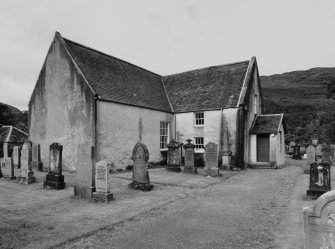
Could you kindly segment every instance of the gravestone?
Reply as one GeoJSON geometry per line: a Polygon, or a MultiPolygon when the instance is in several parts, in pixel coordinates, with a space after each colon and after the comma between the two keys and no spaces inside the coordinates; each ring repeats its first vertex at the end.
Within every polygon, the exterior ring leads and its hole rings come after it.
{"type": "Polygon", "coordinates": [[[3,175],[4,179],[9,180],[15,180],[17,179],[15,175],[14,174],[14,166],[12,160],[12,159],[7,157],[7,158],[4,159],[5,164],[3,166],[1,170],[3,175]]]}
{"type": "Polygon", "coordinates": [[[328,144],[323,144],[322,147],[322,161],[320,162],[325,163],[331,165],[332,165],[332,162],[330,156],[330,148],[328,144]]]}
{"type": "Polygon", "coordinates": [[[76,182],[74,188],[74,196],[89,200],[93,198],[93,194],[96,190],[95,185],[95,178],[94,155],[94,147],[87,144],[82,144],[78,146],[77,156],[76,173],[76,182]]]}
{"type": "Polygon", "coordinates": [[[316,162],[316,160],[315,147],[313,145],[309,145],[306,150],[307,157],[307,161],[308,162],[304,163],[304,173],[309,174],[310,170],[310,166],[311,164],[316,162]]]}
{"type": "Polygon", "coordinates": [[[62,175],[62,153],[63,147],[61,144],[57,143],[52,143],[49,147],[49,165],[48,174],[46,175],[46,179],[44,182],[44,188],[56,189],[57,190],[63,189],[65,188],[64,175],[62,175]]]}
{"type": "Polygon", "coordinates": [[[8,143],[3,143],[3,158],[8,158],[8,143]]]}
{"type": "Polygon", "coordinates": [[[310,166],[310,179],[309,188],[307,191],[307,195],[317,197],[325,193],[326,192],[331,190],[331,172],[330,165],[326,163],[322,163],[316,164],[318,163],[312,163],[310,166]]]}
{"type": "Polygon", "coordinates": [[[93,193],[93,198],[95,202],[106,202],[108,203],[109,201],[113,200],[113,195],[110,191],[110,185],[108,168],[107,163],[106,161],[100,161],[95,164],[95,182],[96,192],[93,193]]]}
{"type": "Polygon", "coordinates": [[[301,155],[306,154],[306,147],[304,146],[300,146],[300,153],[301,155]]]}
{"type": "Polygon", "coordinates": [[[170,171],[179,172],[181,171],[180,164],[181,159],[180,150],[180,146],[181,144],[174,140],[173,140],[166,146],[168,147],[167,160],[167,165],[166,169],[170,171]]]}
{"type": "Polygon", "coordinates": [[[143,143],[139,142],[135,145],[135,146],[132,153],[133,166],[133,170],[132,183],[128,184],[130,188],[137,189],[145,191],[149,191],[153,189],[153,185],[151,184],[150,183],[148,168],[149,152],[147,148],[143,143]]]}
{"type": "Polygon", "coordinates": [[[21,156],[20,161],[21,161],[20,174],[18,177],[18,181],[21,183],[29,184],[35,182],[36,182],[36,178],[34,176],[31,165],[31,143],[28,141],[23,144],[21,152],[21,156]]]}
{"type": "Polygon", "coordinates": [[[41,161],[40,150],[40,145],[35,143],[33,143],[32,148],[32,167],[37,170],[39,171],[43,171],[43,166],[41,161]]]}
{"type": "Polygon", "coordinates": [[[335,249],[335,190],[326,193],[319,197],[315,203],[312,207],[303,207],[304,231],[304,249],[335,249]]]}
{"type": "Polygon", "coordinates": [[[192,141],[191,139],[187,139],[187,145],[186,143],[183,147],[185,151],[184,164],[184,172],[187,173],[197,173],[196,169],[194,166],[194,151],[195,145],[190,142],[192,141]]]}
{"type": "Polygon", "coordinates": [[[206,144],[205,149],[205,156],[204,154],[205,163],[204,174],[207,175],[214,177],[219,175],[218,160],[218,145],[214,143],[210,142],[206,144]]]}
{"type": "Polygon", "coordinates": [[[294,149],[293,153],[293,157],[292,158],[296,160],[302,160],[300,152],[300,146],[297,146],[297,145],[293,147],[294,149]]]}
{"type": "Polygon", "coordinates": [[[231,159],[232,153],[229,148],[229,132],[228,127],[225,129],[223,129],[223,138],[222,159],[222,165],[221,165],[224,170],[229,170],[231,167],[231,159]]]}
{"type": "Polygon", "coordinates": [[[294,146],[295,148],[296,144],[295,142],[290,142],[289,145],[289,149],[288,153],[289,155],[293,155],[294,151],[294,146]]]}
{"type": "Polygon", "coordinates": [[[316,147],[316,160],[319,162],[321,162],[322,156],[322,145],[320,144],[319,143],[316,147]]]}
{"type": "Polygon", "coordinates": [[[332,162],[332,166],[335,166],[335,145],[333,144],[331,144],[330,147],[330,154],[332,162]]]}
{"type": "Polygon", "coordinates": [[[14,146],[13,151],[13,155],[12,153],[14,168],[15,168],[19,169],[20,167],[20,147],[18,146],[14,146]]]}

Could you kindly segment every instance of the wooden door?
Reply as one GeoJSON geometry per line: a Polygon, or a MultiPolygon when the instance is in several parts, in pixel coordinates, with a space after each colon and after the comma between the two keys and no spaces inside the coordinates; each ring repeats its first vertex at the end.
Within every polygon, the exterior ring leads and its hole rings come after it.
{"type": "Polygon", "coordinates": [[[260,162],[269,162],[269,157],[270,145],[269,136],[268,134],[264,135],[263,134],[261,135],[257,135],[257,161],[260,162]]]}

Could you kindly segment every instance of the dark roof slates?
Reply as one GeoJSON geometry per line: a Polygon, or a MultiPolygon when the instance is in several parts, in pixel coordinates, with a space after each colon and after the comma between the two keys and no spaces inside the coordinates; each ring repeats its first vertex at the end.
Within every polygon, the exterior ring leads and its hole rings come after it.
{"type": "Polygon", "coordinates": [[[283,116],[283,114],[275,114],[271,115],[269,114],[267,115],[258,115],[255,120],[250,130],[250,134],[276,134],[278,131],[279,125],[281,124],[283,116]]]}

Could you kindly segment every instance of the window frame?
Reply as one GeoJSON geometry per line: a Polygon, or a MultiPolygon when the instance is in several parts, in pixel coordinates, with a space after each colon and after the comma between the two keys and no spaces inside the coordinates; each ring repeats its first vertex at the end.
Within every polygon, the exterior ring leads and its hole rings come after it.
{"type": "Polygon", "coordinates": [[[204,137],[194,137],[194,141],[195,149],[196,152],[204,152],[204,146],[205,148],[204,144],[205,145],[204,141],[204,137]],[[201,143],[197,143],[198,141],[196,140],[201,139],[202,139],[202,145],[201,143]],[[202,147],[199,147],[200,146],[202,147]]]}
{"type": "Polygon", "coordinates": [[[204,125],[205,115],[203,114],[206,114],[202,111],[198,111],[200,112],[194,112],[194,126],[199,127],[203,127],[204,125]],[[202,113],[202,117],[197,117],[197,115],[201,115],[202,113]],[[197,124],[197,122],[198,120],[200,124],[197,124]]]}
{"type": "Polygon", "coordinates": [[[170,138],[170,122],[162,121],[160,123],[160,138],[159,142],[160,146],[160,151],[167,151],[168,149],[167,145],[170,141],[169,142],[170,138]],[[166,130],[166,134],[162,134],[162,130],[164,129],[166,130]],[[161,148],[162,144],[165,144],[166,146],[165,148],[161,148]],[[168,126],[166,127],[162,127],[162,124],[166,124],[168,126]],[[164,141],[162,141],[162,137],[166,138],[166,142],[164,141]]]}

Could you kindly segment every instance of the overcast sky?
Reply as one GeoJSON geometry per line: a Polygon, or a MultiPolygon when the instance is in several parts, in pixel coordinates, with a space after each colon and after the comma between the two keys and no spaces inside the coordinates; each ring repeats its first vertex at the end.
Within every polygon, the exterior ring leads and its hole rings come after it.
{"type": "Polygon", "coordinates": [[[67,38],[125,60],[159,74],[165,75],[203,67],[240,61],[249,59],[253,56],[257,57],[260,75],[267,75],[296,70],[303,70],[315,67],[335,67],[335,0],[223,0],[211,1],[183,0],[133,0],[107,1],[79,0],[75,1],[67,0],[30,0],[0,0],[0,101],[14,106],[22,110],[27,109],[28,102],[55,31],[59,31],[63,37],[67,38]]]}

